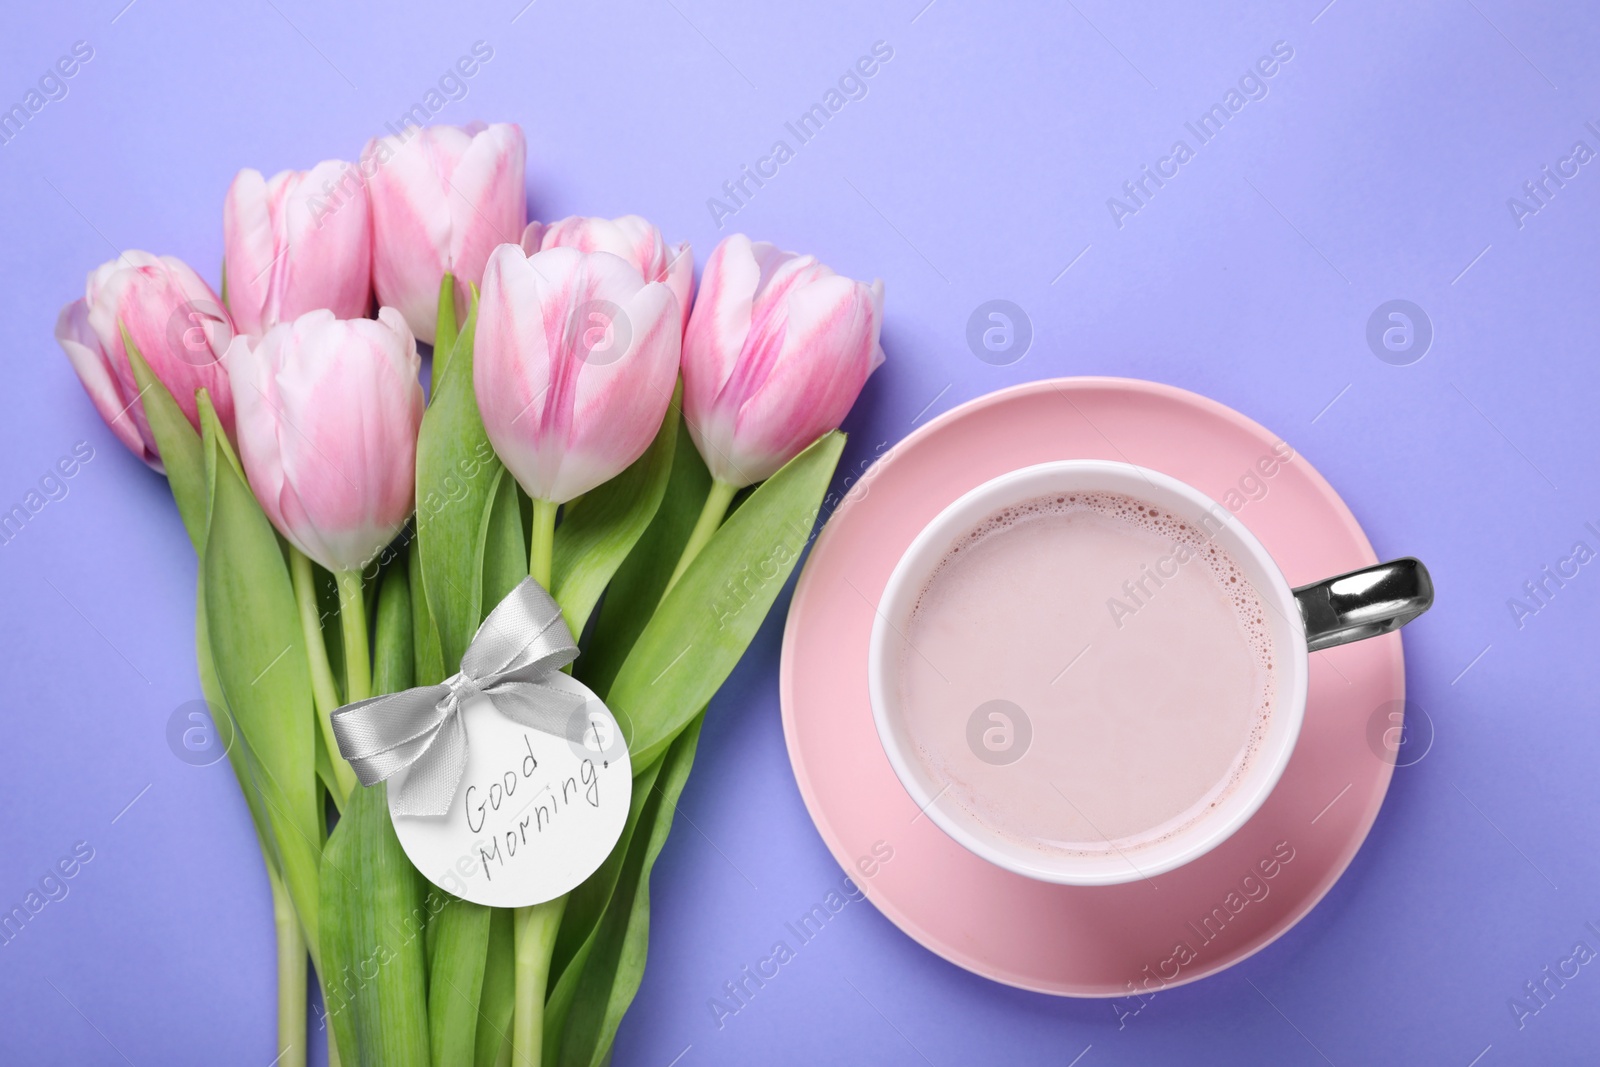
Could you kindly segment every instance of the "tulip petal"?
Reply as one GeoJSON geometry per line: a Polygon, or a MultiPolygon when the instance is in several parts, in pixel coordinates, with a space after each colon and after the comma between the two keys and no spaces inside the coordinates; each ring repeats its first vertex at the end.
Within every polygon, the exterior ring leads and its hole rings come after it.
{"type": "Polygon", "coordinates": [[[362,318],[368,311],[371,283],[371,229],[369,197],[358,169],[341,161],[325,161],[303,174],[295,174],[287,184],[278,210],[283,239],[281,260],[274,270],[274,321],[292,321],[306,312],[327,307],[340,319],[362,318]]]}
{"type": "Polygon", "coordinates": [[[657,278],[651,280],[664,280],[673,293],[680,310],[680,330],[686,330],[691,313],[694,297],[694,263],[690,242],[682,242],[669,251],[664,278],[657,278]]]}
{"type": "Polygon", "coordinates": [[[743,477],[755,482],[771,476],[785,461],[842,421],[872,369],[878,334],[876,305],[869,287],[835,274],[792,292],[787,301],[784,336],[776,359],[739,409],[736,430],[743,477]]]}
{"type": "Polygon", "coordinates": [[[530,223],[522,235],[522,248],[530,256],[539,251],[559,247],[573,248],[583,252],[605,251],[621,257],[638,269],[644,280],[667,283],[680,309],[680,330],[687,328],[693,294],[693,260],[690,246],[686,241],[671,249],[667,246],[658,228],[640,216],[628,215],[613,220],[574,216],[550,224],[530,223]]]}
{"type": "Polygon", "coordinates": [[[761,272],[748,237],[738,233],[722,241],[712,252],[703,271],[700,290],[684,339],[684,407],[692,431],[698,441],[702,440],[696,426],[706,426],[709,432],[717,398],[737,365],[751,328],[754,303],[761,272]]]}
{"type": "Polygon", "coordinates": [[[440,162],[449,158],[434,145],[447,135],[409,128],[405,136],[374,139],[364,153],[362,168],[368,178],[373,238],[372,283],[380,304],[399,308],[416,336],[431,343],[436,325],[436,305],[439,282],[446,271],[451,229],[450,215],[441,209],[448,189],[440,162]]]}
{"type": "Polygon", "coordinates": [[[240,454],[252,487],[275,526],[303,552],[332,571],[359,569],[395,537],[413,508],[416,437],[423,409],[416,342],[397,309],[383,308],[378,320],[336,320],[330,310],[316,310],[275,328],[257,341],[242,337],[229,349],[228,362],[238,393],[240,454]]]}
{"type": "MultiPolygon", "coordinates": [[[[124,327],[157,378],[162,381],[193,425],[199,426],[195,390],[205,388],[210,392],[220,420],[231,434],[233,426],[231,391],[220,357],[233,336],[232,320],[208,285],[181,260],[132,250],[92,272],[86,285],[87,319],[123,395],[134,399],[138,393],[121,334],[124,327]]],[[[136,405],[131,412],[150,448],[155,446],[144,423],[143,406],[136,405]]]]}
{"type": "Polygon", "coordinates": [[[520,127],[513,124],[492,124],[472,138],[448,179],[448,201],[453,227],[450,249],[450,266],[457,279],[460,307],[470,298],[468,284],[480,284],[490,253],[502,243],[516,243],[523,232],[527,217],[525,182],[526,143],[520,127]]]}
{"type": "Polygon", "coordinates": [[[544,328],[539,276],[518,248],[507,245],[496,249],[485,269],[474,347],[474,382],[480,413],[494,448],[525,490],[536,497],[544,487],[539,478],[537,443],[542,438],[546,396],[550,383],[551,357],[544,328]]]}
{"type": "Polygon", "coordinates": [[[490,253],[497,244],[517,241],[526,223],[526,196],[523,184],[526,148],[520,128],[511,123],[486,126],[475,122],[464,128],[451,126],[409,127],[402,135],[373,140],[363,157],[363,172],[367,174],[373,225],[373,284],[381,304],[399,308],[417,337],[432,342],[436,327],[436,305],[439,281],[447,271],[456,275],[458,308],[466,308],[472,284],[479,284],[490,253]]]}
{"type": "Polygon", "coordinates": [[[495,251],[486,270],[475,345],[475,388],[487,432],[496,451],[526,492],[538,499],[563,502],[616,475],[649,447],[669,403],[678,365],[681,327],[675,299],[664,283],[646,283],[634,265],[611,252],[583,252],[573,247],[552,247],[526,258],[516,246],[504,245],[495,251]]]}
{"type": "Polygon", "coordinates": [[[563,477],[563,465],[574,446],[575,418],[574,411],[580,378],[595,371],[618,343],[627,344],[632,329],[621,307],[644,282],[626,261],[608,253],[584,253],[566,246],[540,253],[526,260],[536,280],[537,305],[541,316],[538,326],[548,355],[548,377],[546,393],[532,405],[539,415],[530,428],[536,431],[532,482],[541,492],[540,498],[560,502],[577,494],[564,492],[571,480],[563,477]],[[598,347],[603,353],[598,360],[591,358],[598,347]]]}
{"type": "Polygon", "coordinates": [[[88,324],[87,301],[80,299],[65,306],[58,317],[54,334],[95,408],[118,439],[147,464],[159,471],[162,467],[154,446],[144,436],[149,430],[136,419],[135,406],[125,396],[106,356],[99,346],[98,338],[88,324]]]}
{"type": "MultiPolygon", "coordinates": [[[[612,344],[617,343],[616,332],[626,328],[629,346],[619,358],[591,357],[578,377],[573,396],[569,444],[561,457],[556,498],[563,500],[588,492],[634,462],[649,447],[669,406],[679,365],[681,323],[676,300],[665,283],[648,283],[621,302],[619,321],[611,324],[612,344]]],[[[594,300],[607,300],[605,293],[621,294],[597,285],[594,300]]]]}
{"type": "Polygon", "coordinates": [[[739,487],[764,479],[844,418],[871,371],[883,360],[879,339],[882,313],[882,284],[865,285],[840,276],[818,261],[734,234],[719,244],[709,259],[684,339],[685,413],[691,434],[714,477],[739,487]]]}
{"type": "Polygon", "coordinates": [[[259,171],[247,168],[240,171],[231,183],[224,202],[224,241],[229,310],[240,332],[258,334],[266,329],[266,310],[271,284],[270,271],[278,256],[278,245],[270,212],[267,182],[259,171]]]}
{"type": "Polygon", "coordinates": [[[520,245],[525,255],[530,256],[541,250],[541,243],[546,227],[544,223],[537,221],[531,221],[527,225],[522,234],[520,241],[520,245]]]}
{"type": "Polygon", "coordinates": [[[235,405],[237,449],[252,489],[272,523],[304,552],[304,547],[283,521],[281,502],[283,475],[281,463],[275,458],[278,452],[275,419],[282,402],[275,397],[275,378],[269,371],[269,361],[291,327],[283,323],[259,337],[243,334],[236,336],[229,348],[225,358],[235,405]]]}

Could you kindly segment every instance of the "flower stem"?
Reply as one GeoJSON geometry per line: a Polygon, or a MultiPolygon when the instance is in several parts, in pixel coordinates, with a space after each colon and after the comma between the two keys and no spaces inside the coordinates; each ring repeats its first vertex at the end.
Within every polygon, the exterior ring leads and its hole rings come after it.
{"type": "Polygon", "coordinates": [[[307,948],[297,915],[282,881],[269,864],[268,873],[272,899],[277,946],[278,989],[277,1036],[279,1058],[273,1062],[279,1067],[305,1067],[307,1038],[307,948]]]}
{"type": "MultiPolygon", "coordinates": [[[[550,964],[560,920],[565,908],[566,896],[537,905],[515,909],[514,916],[514,997],[512,1031],[512,1067],[539,1067],[543,1046],[543,1015],[548,985],[550,964]]],[[[551,582],[554,533],[558,504],[534,498],[532,505],[530,575],[548,590],[551,582]]]]}
{"type": "Polygon", "coordinates": [[[314,700],[324,742],[328,750],[339,793],[334,799],[340,811],[358,782],[353,770],[340,754],[332,728],[331,715],[340,705],[337,688],[328,659],[314,584],[311,562],[299,549],[290,547],[291,574],[310,665],[314,700]]]}
{"type": "Polygon", "coordinates": [[[515,995],[512,1029],[512,1067],[540,1067],[543,1047],[543,1017],[548,985],[550,962],[567,897],[563,896],[541,904],[517,909],[514,915],[514,961],[515,995]]]}
{"type": "Polygon", "coordinates": [[[738,488],[719,479],[714,479],[701,513],[686,545],[662,594],[663,600],[719,528],[738,488]]]}
{"type": "Polygon", "coordinates": [[[535,498],[532,502],[532,523],[529,574],[548,590],[551,583],[554,531],[558,504],[535,498]]]}
{"type": "MultiPolygon", "coordinates": [[[[364,700],[371,696],[371,672],[364,593],[361,572],[357,570],[337,572],[335,576],[339,595],[347,683],[345,696],[349,702],[364,700]]],[[[330,755],[336,754],[338,750],[335,744],[330,755]]]]}

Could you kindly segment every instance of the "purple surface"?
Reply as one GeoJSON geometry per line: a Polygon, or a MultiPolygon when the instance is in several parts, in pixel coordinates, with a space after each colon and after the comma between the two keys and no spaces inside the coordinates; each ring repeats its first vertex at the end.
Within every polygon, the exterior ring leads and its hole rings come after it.
{"type": "Polygon", "coordinates": [[[1344,494],[1382,555],[1418,554],[1433,569],[1440,603],[1406,635],[1412,698],[1436,730],[1425,759],[1400,769],[1371,838],[1335,891],[1295,930],[1240,968],[1137,1005],[1051,999],[989,984],[931,956],[863,903],[852,904],[720,1029],[707,1003],[843,878],[808,821],[785,757],[776,696],[783,600],[713,707],[678,824],[657,869],[649,971],[617,1043],[617,1067],[749,1063],[1335,1063],[1546,1064],[1591,1061],[1600,1029],[1600,962],[1551,980],[1578,941],[1600,951],[1600,720],[1596,717],[1599,563],[1585,566],[1519,626],[1507,601],[1581,542],[1600,550],[1600,486],[1594,455],[1600,162],[1590,162],[1519,225],[1507,201],[1582,142],[1600,152],[1599,17],[1585,6],[1458,0],[1385,9],[1368,0],[1135,7],[1116,4],[810,3],[782,11],[711,0],[364,5],[254,0],[235,5],[108,0],[16,8],[0,38],[0,104],[10,105],[80,39],[95,55],[0,153],[1,332],[8,376],[0,404],[0,505],[8,509],[81,440],[95,455],[0,553],[6,715],[0,795],[0,910],[9,910],[80,840],[94,857],[0,954],[0,1060],[10,1063],[257,1063],[272,1060],[274,975],[269,901],[246,812],[225,764],[196,769],[168,750],[168,717],[199,694],[191,647],[194,561],[165,488],[105,430],[50,336],[55,315],[93,267],[127,246],[182,255],[216,283],[222,194],[233,172],[352,157],[480,39],[495,56],[436,118],[518,120],[527,132],[533,216],[641,212],[703,256],[735,227],[887,283],[886,353],[849,424],[851,469],[937,412],[994,388],[1047,375],[1101,373],[1157,378],[1216,397],[1281,433],[1344,494]],[[1016,302],[1032,320],[1032,349],[1007,367],[978,360],[965,341],[969,314],[995,297],[1016,302]],[[1390,366],[1366,344],[1368,316],[1396,297],[1426,309],[1435,337],[1419,363],[1390,366]],[[1280,40],[1294,55],[1207,145],[1184,129],[1280,40]],[[784,130],[879,40],[894,55],[808,144],[784,130]],[[1196,154],[1119,228],[1106,201],[1183,137],[1196,154]],[[796,152],[719,230],[706,203],[778,139],[796,152]]]}

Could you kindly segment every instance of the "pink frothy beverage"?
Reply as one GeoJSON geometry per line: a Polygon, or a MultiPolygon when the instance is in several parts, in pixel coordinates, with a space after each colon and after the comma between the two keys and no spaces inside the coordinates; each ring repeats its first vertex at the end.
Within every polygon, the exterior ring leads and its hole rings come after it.
{"type": "Polygon", "coordinates": [[[960,810],[983,830],[1044,853],[1124,853],[1136,864],[1138,850],[1194,825],[1238,784],[1266,731],[1274,700],[1274,631],[1262,599],[1211,534],[1161,508],[1116,492],[1080,492],[1045,495],[999,511],[958,539],[924,583],[900,636],[898,714],[917,758],[960,810]]]}

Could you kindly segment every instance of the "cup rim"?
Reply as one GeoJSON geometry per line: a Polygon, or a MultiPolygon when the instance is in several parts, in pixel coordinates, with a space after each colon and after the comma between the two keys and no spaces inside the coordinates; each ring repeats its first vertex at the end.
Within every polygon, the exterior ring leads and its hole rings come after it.
{"type": "MultiPolygon", "coordinates": [[[[977,856],[1004,869],[1039,881],[1070,885],[1117,885],[1144,879],[1191,863],[1227,840],[1258,811],[1280,779],[1296,746],[1305,714],[1309,663],[1298,606],[1289,584],[1269,552],[1233,513],[1188,483],[1156,470],[1121,461],[1076,459],[1050,461],[1008,471],[977,485],[944,507],[918,533],[896,562],[877,604],[868,649],[869,697],[878,738],[895,774],[921,812],[950,837],[977,856]],[[980,833],[971,820],[949,814],[937,803],[944,791],[930,792],[919,778],[920,760],[905,750],[892,718],[885,674],[891,634],[899,634],[889,616],[908,595],[917,593],[928,575],[926,566],[917,567],[932,548],[946,549],[957,533],[971,525],[967,514],[981,503],[990,511],[1014,501],[994,499],[1033,481],[1077,474],[1134,477],[1217,518],[1234,543],[1227,547],[1247,557],[1267,586],[1256,591],[1273,602],[1290,632],[1279,651],[1294,669],[1279,673],[1269,732],[1240,783],[1226,797],[1227,815],[1202,817],[1161,840],[1140,847],[1138,864],[1111,845],[1112,852],[1087,856],[1042,853],[1031,862],[997,845],[998,835],[980,833]],[[1105,862],[1114,853],[1126,866],[1105,862]]],[[[1038,496],[1061,490],[1061,485],[1038,488],[1038,496]]],[[[1136,489],[1126,494],[1146,500],[1136,489]]]]}

